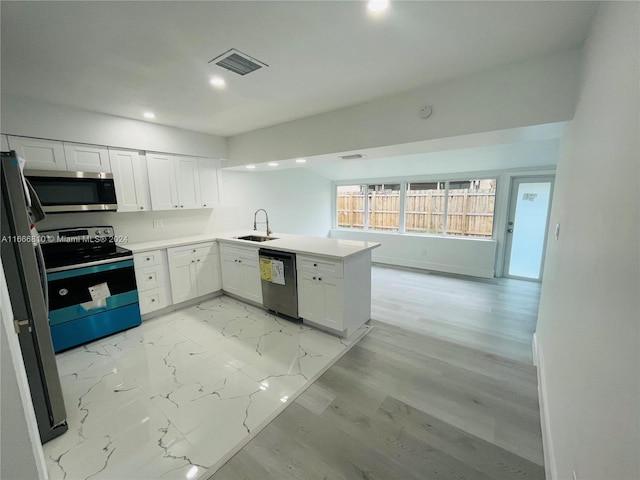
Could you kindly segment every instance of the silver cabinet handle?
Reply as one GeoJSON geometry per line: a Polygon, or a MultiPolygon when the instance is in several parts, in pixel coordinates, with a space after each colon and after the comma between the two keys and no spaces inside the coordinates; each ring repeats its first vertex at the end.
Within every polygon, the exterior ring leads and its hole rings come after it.
{"type": "Polygon", "coordinates": [[[151,276],[149,276],[148,279],[151,280],[154,278],[151,276]]]}

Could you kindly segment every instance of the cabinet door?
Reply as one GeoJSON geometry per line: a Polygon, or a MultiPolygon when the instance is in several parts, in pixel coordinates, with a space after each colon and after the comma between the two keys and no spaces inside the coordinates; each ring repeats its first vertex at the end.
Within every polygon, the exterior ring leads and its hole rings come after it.
{"type": "Polygon", "coordinates": [[[145,211],[150,210],[150,200],[146,184],[148,180],[147,179],[144,171],[143,164],[146,160],[135,151],[115,150],[109,149],[110,162],[113,174],[118,204],[118,212],[145,211]]]}
{"type": "Polygon", "coordinates": [[[67,170],[72,171],[101,172],[111,172],[108,150],[106,147],[69,143],[64,142],[64,148],[67,170]]]}
{"type": "Polygon", "coordinates": [[[194,265],[195,261],[190,248],[179,247],[181,248],[171,248],[167,250],[169,263],[169,272],[171,284],[173,304],[174,304],[197,297],[196,269],[194,265]]]}
{"type": "Polygon", "coordinates": [[[333,277],[321,276],[319,282],[322,286],[324,301],[324,316],[318,323],[340,331],[344,330],[343,305],[343,288],[342,279],[333,277]]]}
{"type": "Polygon", "coordinates": [[[195,260],[197,291],[198,296],[201,296],[221,290],[221,285],[219,269],[219,264],[216,256],[212,255],[208,255],[204,256],[196,256],[195,260]]]}
{"type": "Polygon", "coordinates": [[[26,169],[47,170],[67,170],[64,150],[62,142],[20,137],[9,136],[8,139],[10,148],[16,151],[16,155],[26,160],[26,169]]]}
{"type": "Polygon", "coordinates": [[[238,260],[241,267],[241,278],[240,291],[238,294],[244,298],[260,304],[263,303],[261,278],[260,279],[259,262],[242,258],[238,260]]]}
{"type": "Polygon", "coordinates": [[[184,209],[192,209],[201,207],[200,194],[200,185],[198,175],[198,166],[197,159],[192,157],[179,157],[174,157],[175,165],[179,208],[184,209]]]}
{"type": "Polygon", "coordinates": [[[324,314],[323,310],[324,300],[324,291],[321,283],[317,280],[317,276],[309,272],[298,272],[298,277],[299,315],[303,318],[319,324],[324,314]]]}
{"type": "Polygon", "coordinates": [[[173,156],[151,153],[147,155],[147,165],[152,209],[155,211],[162,210],[173,210],[178,208],[178,197],[176,175],[173,156]]]}
{"type": "Polygon", "coordinates": [[[204,158],[198,158],[198,165],[199,179],[201,198],[201,208],[210,208],[220,203],[220,164],[219,160],[204,158]]]}
{"type": "Polygon", "coordinates": [[[241,268],[237,258],[231,255],[222,255],[221,260],[222,284],[224,290],[230,293],[238,295],[239,293],[241,282],[241,268]]]}

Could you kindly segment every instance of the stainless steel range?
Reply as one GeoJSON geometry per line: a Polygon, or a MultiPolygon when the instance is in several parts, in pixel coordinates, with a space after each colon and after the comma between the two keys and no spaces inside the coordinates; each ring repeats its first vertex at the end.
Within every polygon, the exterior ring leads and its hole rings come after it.
{"type": "Polygon", "coordinates": [[[54,349],[58,352],[141,324],[132,252],[116,245],[113,226],[94,226],[60,230],[53,230],[40,232],[48,283],[49,320],[54,349]]]}

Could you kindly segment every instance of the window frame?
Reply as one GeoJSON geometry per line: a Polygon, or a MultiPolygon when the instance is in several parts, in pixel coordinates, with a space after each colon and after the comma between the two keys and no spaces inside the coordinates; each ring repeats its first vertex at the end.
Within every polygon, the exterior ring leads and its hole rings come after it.
{"type": "Polygon", "coordinates": [[[333,182],[333,229],[351,232],[366,232],[393,235],[406,235],[459,238],[482,240],[496,240],[496,216],[495,203],[498,197],[498,186],[500,182],[500,175],[495,174],[477,174],[428,178],[423,177],[395,179],[374,179],[333,182]],[[359,229],[337,226],[337,219],[338,215],[337,208],[338,186],[363,186],[365,192],[369,192],[369,185],[400,184],[400,206],[398,231],[388,231],[369,228],[369,203],[368,194],[364,195],[364,202],[363,228],[359,229]],[[449,200],[450,182],[470,181],[471,180],[495,180],[494,205],[491,236],[486,237],[463,235],[458,235],[447,233],[448,225],[449,200]],[[410,231],[406,232],[406,197],[408,183],[434,183],[443,181],[444,187],[443,233],[422,233],[410,231]]]}

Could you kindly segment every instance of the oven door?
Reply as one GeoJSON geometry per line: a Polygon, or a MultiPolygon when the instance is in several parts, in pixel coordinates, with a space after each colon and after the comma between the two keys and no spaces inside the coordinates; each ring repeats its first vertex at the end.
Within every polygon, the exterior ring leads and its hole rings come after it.
{"type": "Polygon", "coordinates": [[[116,211],[117,203],[113,175],[109,173],[26,170],[25,174],[40,200],[44,212],[55,213],[81,211],[116,211]]]}
{"type": "Polygon", "coordinates": [[[133,260],[125,260],[103,264],[81,267],[47,274],[49,298],[49,319],[54,347],[56,352],[141,324],[133,260]]]}

